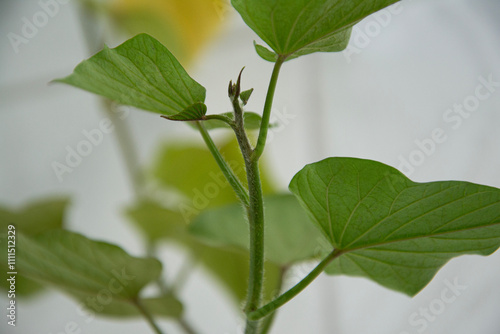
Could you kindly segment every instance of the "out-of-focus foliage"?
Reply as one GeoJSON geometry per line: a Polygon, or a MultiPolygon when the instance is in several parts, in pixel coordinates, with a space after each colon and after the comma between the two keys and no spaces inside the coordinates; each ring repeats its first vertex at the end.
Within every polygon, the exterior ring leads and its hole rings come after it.
{"type": "Polygon", "coordinates": [[[169,49],[184,66],[188,65],[207,43],[212,40],[224,24],[226,17],[232,10],[228,0],[110,0],[108,11],[114,22],[131,34],[146,33],[150,34],[166,45],[169,49]]]}

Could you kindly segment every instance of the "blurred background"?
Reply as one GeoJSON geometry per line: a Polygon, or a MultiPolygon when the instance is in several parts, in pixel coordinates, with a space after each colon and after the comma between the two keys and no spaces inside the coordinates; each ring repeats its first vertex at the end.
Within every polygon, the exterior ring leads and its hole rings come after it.
{"type": "MultiPolygon", "coordinates": [[[[357,24],[347,51],[334,54],[316,54],[286,63],[279,80],[273,115],[278,126],[272,131],[266,153],[267,168],[277,188],[285,191],[292,176],[305,165],[333,155],[375,159],[400,169],[414,181],[461,180],[500,187],[500,2],[493,0],[416,0],[403,2],[357,24]],[[488,97],[475,99],[478,85],[488,97]]],[[[100,99],[89,93],[49,81],[69,75],[77,64],[101,48],[103,41],[112,48],[138,32],[148,32],[160,40],[173,52],[196,80],[206,87],[209,113],[228,112],[227,85],[245,65],[243,88],[256,88],[247,109],[260,112],[273,65],[257,57],[252,42],[258,39],[225,0],[125,0],[101,1],[53,0],[0,1],[0,206],[14,210],[43,197],[68,196],[71,202],[66,213],[66,227],[94,239],[116,243],[135,256],[144,255],[144,245],[136,228],[123,216],[124,208],[134,200],[134,188],[124,163],[116,133],[107,134],[72,171],[58,176],[53,162],[64,163],[69,149],[75,149],[85,137],[84,132],[97,128],[105,116],[100,99]]],[[[415,333],[494,334],[500,333],[500,252],[487,257],[465,256],[451,261],[422,292],[412,299],[359,278],[321,276],[303,293],[279,311],[272,333],[377,334],[411,334],[415,333]],[[460,285],[452,302],[443,303],[443,293],[451,284],[460,285]]],[[[143,319],[125,321],[99,318],[87,323],[78,315],[76,302],[61,293],[52,291],[19,300],[18,323],[15,329],[0,321],[0,333],[60,334],[69,320],[79,323],[82,333],[150,333],[143,319]]],[[[240,334],[243,320],[224,289],[202,267],[196,266],[180,294],[186,308],[186,317],[200,333],[240,334]]],[[[201,143],[199,135],[187,126],[165,121],[154,114],[125,108],[119,121],[129,129],[139,164],[149,171],[163,143],[201,143]]],[[[160,245],[160,255],[167,265],[166,276],[176,276],[187,256],[178,248],[166,243],[160,245]]],[[[296,268],[285,284],[291,285],[307,272],[309,264],[296,268]]],[[[159,320],[166,333],[183,333],[173,321],[159,320]]],[[[213,136],[221,140],[227,133],[218,130],[213,136]]],[[[6,305],[7,298],[4,292],[0,295],[0,305],[6,305]]]]}

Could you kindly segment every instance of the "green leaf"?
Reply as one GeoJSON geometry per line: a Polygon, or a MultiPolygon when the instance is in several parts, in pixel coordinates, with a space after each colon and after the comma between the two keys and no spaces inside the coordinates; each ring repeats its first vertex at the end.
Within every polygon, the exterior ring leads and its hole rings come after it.
{"type": "MultiPolygon", "coordinates": [[[[291,195],[273,195],[265,198],[265,229],[265,255],[268,260],[281,266],[287,266],[300,261],[316,258],[325,253],[325,244],[329,246],[316,227],[312,226],[306,213],[300,206],[297,200],[291,195]]],[[[209,244],[217,246],[233,246],[249,251],[249,230],[248,223],[245,218],[245,213],[241,205],[235,204],[202,212],[193,222],[189,229],[191,233],[209,244]]]]}
{"type": "Polygon", "coordinates": [[[204,117],[207,111],[207,107],[205,104],[201,103],[196,103],[188,107],[180,113],[170,116],[162,116],[165,118],[170,120],[179,121],[191,121],[202,120],[204,117]]]}
{"type": "MultiPolygon", "coordinates": [[[[7,249],[7,233],[9,225],[14,225],[17,233],[21,233],[33,235],[53,229],[58,229],[63,227],[66,210],[69,204],[69,198],[47,198],[30,203],[26,206],[18,210],[12,210],[0,207],[0,249],[7,249]]],[[[16,277],[16,295],[21,296],[30,296],[41,291],[43,287],[37,282],[25,277],[21,272],[16,277]]],[[[7,272],[7,264],[8,266],[7,257],[0,257],[0,267],[2,271],[7,272]]],[[[9,291],[9,283],[5,280],[0,280],[0,288],[9,291]]]]}
{"type": "MultiPolygon", "coordinates": [[[[142,316],[137,307],[132,302],[114,298],[108,303],[98,303],[96,298],[92,298],[85,294],[78,298],[87,310],[100,316],[123,318],[138,317],[142,316]]],[[[142,298],[140,301],[143,306],[148,310],[151,315],[160,317],[175,318],[181,317],[183,310],[182,304],[173,295],[168,295],[166,296],[151,298],[142,298]]]]}
{"type": "Polygon", "coordinates": [[[245,105],[248,103],[248,102],[254,90],[252,87],[251,89],[247,90],[244,91],[240,93],[240,98],[244,106],[245,105]]]}
{"type": "Polygon", "coordinates": [[[265,60],[272,62],[276,62],[278,60],[279,56],[274,52],[263,46],[259,44],[257,44],[254,40],[254,46],[256,51],[259,56],[265,60]]]}
{"type": "MultiPolygon", "coordinates": [[[[233,298],[238,308],[240,308],[242,302],[245,300],[247,293],[249,270],[249,258],[248,253],[237,250],[239,249],[224,247],[215,247],[206,245],[195,240],[190,244],[190,249],[194,257],[198,261],[216,278],[220,281],[233,298]]],[[[277,294],[282,274],[281,267],[266,260],[265,265],[265,282],[263,295],[265,300],[269,300],[277,294]]]]}
{"type": "Polygon", "coordinates": [[[17,237],[17,268],[26,276],[44,283],[53,285],[79,298],[84,294],[91,298],[111,299],[131,302],[137,298],[142,288],[150,282],[158,278],[161,270],[160,262],[151,258],[134,258],[117,246],[102,242],[93,241],[81,235],[63,230],[53,230],[33,236],[26,236],[20,233],[17,237]]]}
{"type": "Polygon", "coordinates": [[[69,203],[69,198],[49,198],[30,203],[25,207],[18,210],[12,210],[0,207],[0,233],[5,233],[6,229],[8,225],[15,225],[18,232],[34,235],[51,229],[62,228],[64,221],[65,211],[69,203]]]}
{"type": "Polygon", "coordinates": [[[274,50],[275,54],[260,45],[256,47],[258,54],[263,58],[269,61],[277,61],[277,55],[290,59],[316,52],[336,52],[344,50],[348,44],[351,32],[352,26],[367,16],[394,3],[399,0],[296,0],[292,1],[282,0],[231,0],[232,4],[240,14],[247,25],[258,34],[260,38],[264,41],[274,50]]]}
{"type": "Polygon", "coordinates": [[[464,182],[453,181],[422,183],[412,182],[396,169],[375,161],[350,158],[331,158],[307,166],[291,180],[290,189],[299,199],[334,248],[342,251],[343,255],[333,261],[325,272],[332,274],[343,274],[367,277],[384,286],[412,296],[419,292],[449,259],[464,254],[490,255],[500,246],[500,189],[464,182]]]}
{"type": "Polygon", "coordinates": [[[144,234],[149,241],[154,242],[163,239],[177,240],[183,238],[186,232],[187,224],[183,217],[179,212],[167,209],[152,201],[143,201],[131,207],[127,208],[126,213],[130,219],[144,234]]]}
{"type": "Polygon", "coordinates": [[[106,47],[100,52],[79,64],[70,76],[54,81],[68,84],[108,98],[122,104],[166,115],[174,115],[183,111],[188,107],[199,102],[204,102],[206,90],[189,76],[176,59],[162,44],[152,37],[146,34],[139,34],[113,49],[106,47]]]}

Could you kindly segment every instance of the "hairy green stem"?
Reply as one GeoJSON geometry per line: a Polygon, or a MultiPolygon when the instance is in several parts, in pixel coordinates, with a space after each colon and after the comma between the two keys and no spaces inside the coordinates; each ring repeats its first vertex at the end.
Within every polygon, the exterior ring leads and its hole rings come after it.
{"type": "MultiPolygon", "coordinates": [[[[239,99],[241,72],[236,85],[234,86],[230,83],[229,90],[229,94],[232,99],[235,118],[235,126],[234,128],[238,142],[244,158],[247,176],[249,195],[250,201],[247,210],[250,234],[250,254],[249,275],[247,297],[245,309],[245,313],[250,314],[259,308],[262,302],[264,282],[264,209],[262,186],[260,177],[259,160],[264,150],[269,125],[271,109],[280,69],[285,59],[284,57],[279,57],[275,65],[270,81],[263,113],[259,135],[256,146],[253,150],[245,133],[243,111],[239,99]]],[[[259,334],[263,330],[267,330],[266,325],[261,319],[249,319],[248,317],[244,334],[259,334]]]]}
{"type": "MultiPolygon", "coordinates": [[[[264,214],[263,195],[258,160],[253,161],[251,157],[252,150],[244,129],[241,107],[238,101],[233,101],[233,106],[235,109],[235,133],[245,162],[250,200],[247,212],[249,222],[250,236],[250,258],[249,271],[248,292],[245,311],[249,312],[257,309],[261,305],[264,277],[264,214]]],[[[261,321],[252,321],[247,323],[245,334],[257,334],[261,325],[261,321]]]]}
{"type": "Polygon", "coordinates": [[[275,311],[296,296],[308,286],[312,281],[318,277],[331,262],[342,254],[342,251],[338,250],[334,250],[324,259],[303,279],[293,287],[276,299],[262,307],[258,309],[247,314],[247,318],[254,321],[262,318],[271,313],[275,311]]]}
{"type": "Polygon", "coordinates": [[[134,304],[147,321],[156,334],[164,334],[154,320],[152,316],[146,308],[144,307],[139,299],[135,299],[137,300],[134,300],[134,304]]]}
{"type": "Polygon", "coordinates": [[[258,166],[258,162],[254,161],[247,164],[247,174],[249,186],[250,198],[250,204],[248,212],[250,233],[250,267],[248,293],[245,311],[248,313],[254,311],[259,308],[262,300],[262,295],[264,276],[264,215],[263,196],[259,170],[258,166]]]}
{"type": "Polygon", "coordinates": [[[283,56],[279,56],[275,64],[271,77],[264,106],[262,118],[261,125],[258,138],[257,143],[252,156],[252,160],[258,160],[261,156],[263,154],[267,138],[271,112],[273,101],[277,83],[280,70],[282,65],[287,58],[283,56]]]}
{"type": "Polygon", "coordinates": [[[234,131],[244,159],[247,166],[251,161],[252,149],[244,127],[244,123],[243,110],[241,105],[238,99],[237,95],[232,101],[235,116],[234,125],[234,131]]]}
{"type": "Polygon", "coordinates": [[[250,202],[248,192],[234,173],[228,165],[224,159],[204,126],[201,122],[195,122],[208,148],[212,154],[216,162],[226,178],[238,197],[245,206],[248,207],[250,202]]]}
{"type": "MultiPolygon", "coordinates": [[[[243,110],[239,100],[239,96],[241,72],[237,83],[234,87],[231,83],[229,91],[234,111],[235,123],[234,128],[237,140],[244,159],[247,177],[249,196],[250,201],[247,210],[250,234],[250,253],[249,276],[246,306],[244,311],[247,313],[258,309],[261,304],[264,278],[264,213],[263,196],[258,159],[252,160],[252,149],[250,144],[244,127],[243,110]]],[[[247,323],[246,334],[259,333],[260,321],[247,323]]]]}

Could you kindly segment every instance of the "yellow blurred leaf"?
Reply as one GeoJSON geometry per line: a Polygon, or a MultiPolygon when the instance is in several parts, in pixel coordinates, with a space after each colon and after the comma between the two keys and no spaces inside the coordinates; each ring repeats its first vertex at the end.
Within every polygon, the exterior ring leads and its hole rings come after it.
{"type": "Polygon", "coordinates": [[[184,66],[188,65],[204,46],[211,41],[224,24],[226,16],[231,8],[228,0],[112,0],[109,9],[110,14],[117,24],[131,34],[135,34],[145,32],[155,37],[169,49],[184,66]]]}

